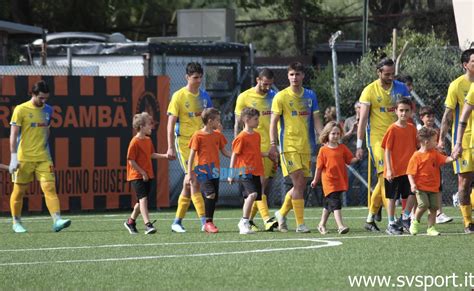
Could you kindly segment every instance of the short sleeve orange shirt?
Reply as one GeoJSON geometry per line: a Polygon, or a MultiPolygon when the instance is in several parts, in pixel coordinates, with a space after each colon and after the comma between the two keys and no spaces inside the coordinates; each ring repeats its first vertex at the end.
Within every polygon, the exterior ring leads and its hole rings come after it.
{"type": "Polygon", "coordinates": [[[259,133],[255,131],[253,133],[249,133],[243,130],[234,140],[232,144],[232,149],[235,154],[234,168],[245,168],[245,174],[251,174],[257,176],[263,176],[264,174],[263,163],[261,153],[261,138],[259,133]]]}
{"type": "Polygon", "coordinates": [[[333,148],[326,146],[321,147],[317,159],[317,163],[316,167],[318,171],[322,171],[322,183],[324,195],[327,196],[333,192],[346,191],[348,190],[348,178],[346,164],[350,164],[353,157],[353,155],[346,145],[340,144],[337,148],[333,148]]]}
{"type": "MultiPolygon", "coordinates": [[[[382,141],[382,149],[391,151],[391,157],[392,173],[393,177],[397,177],[405,175],[409,160],[413,154],[417,149],[417,131],[413,124],[407,123],[407,127],[399,127],[394,122],[388,129],[382,141]]],[[[386,178],[387,164],[385,161],[384,166],[384,176],[386,178]]]]}
{"type": "Polygon", "coordinates": [[[219,151],[224,148],[227,143],[227,141],[223,134],[218,131],[213,131],[212,133],[208,133],[198,130],[193,135],[191,139],[189,144],[189,148],[193,149],[196,153],[194,162],[195,166],[202,165],[211,165],[213,164],[215,168],[220,168],[219,151]]]}
{"type": "MultiPolygon", "coordinates": [[[[134,160],[147,174],[150,179],[155,177],[154,176],[152,164],[151,155],[155,152],[153,144],[150,138],[148,137],[142,139],[137,137],[133,137],[128,147],[127,160],[134,160]]],[[[127,181],[142,179],[142,175],[127,162],[127,181]]]]}
{"type": "Polygon", "coordinates": [[[440,184],[440,168],[446,161],[447,157],[435,149],[433,149],[423,153],[418,151],[413,154],[409,162],[407,170],[407,174],[413,176],[418,189],[423,191],[434,192],[439,192],[440,184]]]}

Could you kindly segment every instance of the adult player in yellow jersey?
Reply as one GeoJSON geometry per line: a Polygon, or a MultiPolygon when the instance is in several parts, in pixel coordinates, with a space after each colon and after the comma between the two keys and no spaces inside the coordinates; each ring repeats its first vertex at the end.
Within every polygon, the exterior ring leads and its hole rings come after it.
{"type": "MultiPolygon", "coordinates": [[[[439,150],[444,150],[444,137],[447,133],[450,125],[452,122],[452,149],[459,134],[457,129],[460,116],[465,102],[465,98],[474,79],[474,49],[468,49],[461,54],[461,61],[462,67],[465,73],[452,82],[449,87],[445,103],[445,110],[442,121],[438,146],[439,150]]],[[[470,142],[472,134],[472,115],[467,122],[463,137],[463,152],[459,159],[453,163],[454,171],[458,176],[458,192],[454,195],[459,196],[459,189],[462,192],[471,193],[471,202],[474,202],[474,191],[471,190],[471,182],[474,178],[474,165],[472,151],[473,146],[470,142]]]]}
{"type": "MultiPolygon", "coordinates": [[[[469,78],[471,82],[468,92],[465,97],[465,101],[456,130],[456,139],[452,138],[455,145],[452,152],[452,157],[460,157],[465,160],[466,156],[466,150],[472,153],[474,142],[472,133],[469,141],[466,140],[467,131],[470,123],[472,124],[472,119],[473,117],[471,113],[474,108],[474,49],[471,49],[463,52],[463,56],[469,54],[469,58],[466,57],[463,61],[463,66],[466,70],[466,74],[469,78]],[[467,71],[471,71],[468,75],[467,71]]],[[[474,233],[474,225],[472,219],[472,206],[469,188],[472,180],[472,168],[470,173],[460,173],[459,176],[464,178],[463,180],[459,179],[458,198],[459,196],[460,207],[464,223],[464,229],[466,233],[474,233]]],[[[471,155],[469,163],[473,163],[471,155]]]]}
{"type": "MultiPolygon", "coordinates": [[[[370,231],[380,231],[374,220],[374,216],[378,211],[381,206],[382,202],[387,206],[385,197],[383,172],[384,170],[384,151],[381,146],[384,134],[388,128],[397,118],[395,114],[395,105],[397,100],[403,97],[410,97],[409,91],[405,84],[394,79],[395,69],[394,62],[388,58],[384,58],[378,63],[376,69],[379,78],[365,87],[359,100],[361,105],[357,136],[356,157],[360,159],[364,156],[362,146],[365,135],[367,147],[377,173],[377,183],[372,194],[369,206],[369,213],[364,228],[370,231]]],[[[412,205],[406,205],[410,210],[412,205]]]]}
{"type": "Polygon", "coordinates": [[[276,94],[272,102],[272,112],[270,126],[270,146],[269,156],[276,161],[278,150],[280,153],[283,175],[290,176],[293,186],[286,195],[284,202],[279,211],[275,213],[278,223],[278,229],[282,232],[287,232],[286,216],[292,208],[295,213],[297,227],[296,232],[307,233],[311,231],[304,225],[304,193],[307,183],[307,178],[312,176],[310,167],[312,154],[315,155],[316,146],[315,127],[319,134],[322,129],[322,122],[319,115],[319,109],[316,94],[311,90],[302,87],[304,76],[304,68],[301,63],[296,62],[289,65],[288,70],[288,77],[290,86],[276,94]],[[279,142],[279,149],[276,148],[279,142]]]}
{"type": "Polygon", "coordinates": [[[10,144],[11,158],[9,168],[10,173],[12,173],[13,189],[10,199],[10,204],[13,221],[12,230],[17,233],[25,233],[26,231],[21,221],[21,213],[23,205],[23,196],[28,188],[28,184],[33,181],[35,175],[39,182],[42,190],[45,196],[46,205],[53,219],[53,230],[57,232],[70,226],[71,222],[69,219],[62,219],[60,215],[60,203],[56,192],[54,168],[53,163],[49,149],[48,141],[50,124],[53,111],[52,107],[46,104],[49,97],[49,89],[45,81],[42,80],[35,83],[32,88],[32,96],[30,100],[19,105],[14,109],[10,124],[11,125],[10,144]]]}
{"type": "MultiPolygon", "coordinates": [[[[270,143],[269,130],[271,111],[271,105],[273,98],[276,93],[271,88],[275,74],[270,70],[266,68],[259,72],[256,82],[256,86],[249,89],[240,94],[236,100],[235,117],[234,136],[237,136],[239,132],[239,118],[241,113],[244,108],[248,107],[257,109],[260,113],[259,121],[259,125],[255,130],[261,135],[261,152],[268,152],[270,148],[270,143]]],[[[276,171],[276,162],[267,157],[263,157],[264,174],[261,178],[262,186],[262,200],[254,202],[250,215],[250,219],[249,223],[254,231],[259,231],[253,220],[258,210],[264,222],[264,227],[266,231],[272,231],[277,225],[277,221],[269,215],[266,192],[269,181],[274,175],[276,171]]]]}
{"type": "MultiPolygon", "coordinates": [[[[185,174],[187,173],[187,162],[190,154],[189,143],[194,132],[202,128],[203,124],[201,114],[204,109],[212,107],[212,103],[210,97],[204,90],[200,89],[203,75],[203,69],[199,63],[192,62],[187,64],[185,77],[188,84],[174,93],[168,107],[168,120],[167,129],[168,149],[167,154],[169,159],[175,159],[177,158],[185,174]]],[[[178,205],[175,219],[170,227],[173,232],[182,233],[187,232],[182,225],[182,221],[187,211],[192,200],[197,213],[201,221],[201,227],[203,227],[205,220],[205,209],[203,197],[198,187],[191,196],[190,185],[183,180],[183,187],[178,200],[178,205]]]]}

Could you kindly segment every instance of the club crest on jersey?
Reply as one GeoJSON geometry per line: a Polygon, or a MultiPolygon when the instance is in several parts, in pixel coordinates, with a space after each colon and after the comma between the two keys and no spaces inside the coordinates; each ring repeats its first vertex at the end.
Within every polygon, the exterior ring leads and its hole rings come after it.
{"type": "Polygon", "coordinates": [[[377,102],[381,103],[383,99],[382,98],[381,96],[377,96],[377,100],[376,98],[377,102]]]}
{"type": "Polygon", "coordinates": [[[29,113],[29,118],[32,119],[33,118],[33,114],[31,113],[29,113]]]}
{"type": "Polygon", "coordinates": [[[255,108],[257,105],[256,101],[252,101],[251,105],[253,105],[251,106],[255,108]]]}
{"type": "Polygon", "coordinates": [[[189,108],[190,104],[189,101],[186,101],[185,103],[185,107],[188,108],[189,108]]]}
{"type": "Polygon", "coordinates": [[[290,107],[293,107],[294,104],[292,100],[289,102],[290,107]]]}
{"type": "Polygon", "coordinates": [[[203,108],[207,108],[208,106],[208,100],[204,99],[202,101],[202,106],[203,108]]]}

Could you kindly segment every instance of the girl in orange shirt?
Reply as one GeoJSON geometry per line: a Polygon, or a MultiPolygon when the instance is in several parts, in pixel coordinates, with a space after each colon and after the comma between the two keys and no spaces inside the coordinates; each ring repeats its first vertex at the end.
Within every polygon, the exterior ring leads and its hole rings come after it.
{"type": "Polygon", "coordinates": [[[323,193],[324,193],[323,204],[324,207],[321,220],[318,226],[318,230],[322,235],[327,234],[326,223],[331,212],[334,212],[334,215],[338,229],[339,234],[344,234],[350,231],[343,223],[341,210],[342,206],[342,193],[348,190],[348,179],[346,165],[358,161],[344,144],[339,144],[343,131],[341,125],[333,121],[326,124],[319,139],[324,146],[320,149],[317,159],[316,172],[310,187],[315,188],[318,182],[322,179],[323,193]]]}

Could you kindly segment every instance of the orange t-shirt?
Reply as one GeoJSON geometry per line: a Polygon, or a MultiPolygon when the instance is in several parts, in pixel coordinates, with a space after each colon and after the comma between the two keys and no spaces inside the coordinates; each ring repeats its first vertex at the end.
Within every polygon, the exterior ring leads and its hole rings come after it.
{"type": "Polygon", "coordinates": [[[189,143],[189,148],[193,149],[196,153],[195,157],[194,166],[203,165],[208,165],[212,168],[220,168],[219,151],[224,148],[227,143],[227,141],[223,134],[216,130],[211,133],[207,133],[199,130],[193,134],[189,143]]]}
{"type": "Polygon", "coordinates": [[[318,171],[322,171],[322,184],[324,195],[327,196],[333,192],[346,191],[348,190],[348,179],[347,170],[345,165],[350,163],[353,157],[353,155],[346,145],[340,143],[337,148],[332,148],[326,145],[319,150],[316,167],[318,171]]]}
{"type": "Polygon", "coordinates": [[[440,184],[440,168],[446,161],[447,157],[435,149],[433,149],[423,153],[418,151],[413,154],[409,162],[407,170],[407,174],[413,176],[418,190],[426,191],[431,192],[439,192],[440,184]]]}
{"type": "Polygon", "coordinates": [[[251,174],[255,176],[263,176],[264,174],[263,163],[261,153],[261,138],[259,133],[255,131],[251,133],[243,131],[237,135],[232,144],[232,149],[235,154],[234,168],[240,168],[245,167],[245,174],[251,174]]]}
{"type": "MultiPolygon", "coordinates": [[[[407,123],[406,127],[399,127],[394,122],[387,130],[382,141],[382,149],[391,151],[391,157],[392,173],[393,177],[397,177],[405,175],[409,160],[413,154],[417,149],[417,131],[414,125],[407,123]]],[[[386,177],[387,163],[384,161],[384,177],[386,177]]]]}
{"type": "MultiPolygon", "coordinates": [[[[146,137],[142,139],[135,136],[132,139],[128,147],[127,160],[133,160],[146,172],[149,179],[154,178],[151,156],[155,151],[153,144],[150,138],[146,137]]],[[[143,178],[143,176],[127,162],[127,181],[137,180],[143,178]]]]}

